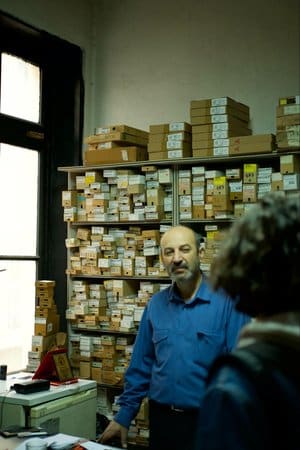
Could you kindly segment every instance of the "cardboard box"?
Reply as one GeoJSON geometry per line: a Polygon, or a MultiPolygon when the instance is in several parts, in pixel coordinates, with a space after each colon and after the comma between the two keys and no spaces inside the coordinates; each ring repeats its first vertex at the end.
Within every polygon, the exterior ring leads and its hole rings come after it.
{"type": "Polygon", "coordinates": [[[256,135],[242,136],[233,137],[229,138],[229,144],[233,146],[236,145],[241,145],[239,146],[246,145],[252,145],[262,143],[270,143],[275,142],[275,135],[273,134],[260,134],[256,135]]]}
{"type": "Polygon", "coordinates": [[[198,108],[212,107],[221,106],[230,106],[234,108],[236,108],[248,114],[249,114],[249,107],[246,105],[233,99],[230,97],[222,97],[218,98],[207,99],[197,100],[192,100],[190,104],[191,109],[198,108]]]}
{"type": "Polygon", "coordinates": [[[277,106],[276,109],[276,116],[279,117],[290,115],[299,115],[300,117],[300,104],[287,104],[289,105],[277,106]]]}
{"type": "Polygon", "coordinates": [[[258,170],[258,164],[245,163],[243,166],[243,182],[249,184],[255,183],[257,182],[258,170]]]}
{"type": "Polygon", "coordinates": [[[56,345],[56,334],[53,334],[48,336],[36,335],[32,336],[32,345],[31,347],[32,351],[41,352],[49,351],[48,350],[56,345]]]}
{"type": "Polygon", "coordinates": [[[135,136],[139,136],[147,139],[148,137],[148,132],[143,130],[128,126],[123,124],[118,124],[120,125],[113,125],[101,127],[97,127],[95,130],[95,134],[103,134],[105,135],[114,133],[118,132],[119,133],[126,133],[135,136]]]}
{"type": "Polygon", "coordinates": [[[168,158],[168,151],[166,150],[164,151],[162,151],[152,152],[148,154],[148,159],[151,160],[156,161],[163,160],[167,160],[168,158]]]}
{"type": "Polygon", "coordinates": [[[278,148],[300,148],[300,123],[299,125],[295,125],[287,127],[287,130],[278,132],[276,136],[278,148]]]}
{"type": "Polygon", "coordinates": [[[149,128],[149,133],[152,134],[164,134],[169,132],[169,124],[157,124],[153,125],[150,125],[149,128]]]}
{"type": "Polygon", "coordinates": [[[211,106],[213,107],[205,108],[193,108],[190,110],[190,114],[191,118],[197,116],[204,116],[222,114],[227,114],[233,117],[236,117],[245,122],[249,122],[249,113],[245,113],[245,112],[239,109],[233,107],[227,106],[211,106]]]}
{"type": "Polygon", "coordinates": [[[283,175],[283,188],[285,191],[290,190],[299,190],[300,188],[300,173],[295,173],[293,174],[289,174],[283,175]]]}
{"type": "Polygon", "coordinates": [[[230,144],[229,149],[229,155],[231,156],[245,154],[251,154],[268,153],[272,153],[276,148],[276,147],[275,143],[271,142],[256,142],[258,143],[248,144],[230,144]]]}
{"type": "Polygon", "coordinates": [[[215,114],[217,115],[195,116],[191,117],[191,121],[192,125],[196,125],[215,124],[223,123],[230,124],[232,128],[236,128],[245,127],[247,128],[247,122],[243,121],[240,119],[228,114],[215,114]]]}
{"type": "Polygon", "coordinates": [[[35,335],[48,336],[52,334],[57,333],[59,328],[59,315],[55,315],[55,316],[50,318],[39,317],[35,317],[34,329],[34,333],[35,335]]]}
{"type": "Polygon", "coordinates": [[[192,207],[192,218],[205,219],[205,212],[204,205],[195,205],[193,202],[192,207]]]}
{"type": "Polygon", "coordinates": [[[130,147],[125,147],[106,150],[100,150],[84,151],[84,165],[89,166],[100,164],[105,164],[140,161],[144,161],[148,159],[147,149],[139,147],[134,146],[130,147]]]}
{"type": "Polygon", "coordinates": [[[276,126],[277,132],[280,131],[285,131],[286,129],[286,127],[290,126],[299,125],[300,123],[300,114],[292,114],[294,115],[290,115],[279,117],[276,118],[276,126]]]}
{"type": "Polygon", "coordinates": [[[257,202],[257,184],[244,184],[243,187],[243,203],[253,203],[257,202]]]}
{"type": "Polygon", "coordinates": [[[281,106],[291,104],[300,104],[300,95],[296,95],[296,96],[283,97],[279,98],[279,106],[281,106]]]}
{"type": "Polygon", "coordinates": [[[124,143],[128,143],[133,145],[146,146],[148,142],[148,137],[145,137],[137,136],[122,132],[112,132],[114,133],[104,134],[97,134],[90,136],[89,136],[85,139],[85,143],[88,144],[97,144],[103,142],[110,142],[112,141],[124,143]]]}
{"type": "Polygon", "coordinates": [[[192,156],[196,158],[200,158],[213,157],[213,148],[209,148],[203,149],[193,148],[192,152],[192,156]]]}
{"type": "Polygon", "coordinates": [[[282,191],[283,189],[283,177],[282,173],[278,172],[274,172],[273,174],[272,172],[271,190],[274,191],[282,191]]]}
{"type": "Polygon", "coordinates": [[[281,174],[290,174],[298,172],[300,172],[300,156],[298,155],[294,155],[290,154],[292,155],[284,155],[280,156],[280,170],[281,174]]]}

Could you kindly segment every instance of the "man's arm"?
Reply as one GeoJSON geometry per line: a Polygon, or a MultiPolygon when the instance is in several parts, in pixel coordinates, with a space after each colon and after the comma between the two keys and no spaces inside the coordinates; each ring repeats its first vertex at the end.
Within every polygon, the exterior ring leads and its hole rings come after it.
{"type": "Polygon", "coordinates": [[[122,446],[126,445],[128,430],[131,422],[138,412],[142,401],[146,397],[148,393],[151,376],[154,357],[154,350],[152,340],[152,328],[148,316],[148,308],[146,307],[143,314],[139,328],[138,334],[136,338],[130,363],[125,375],[124,390],[120,396],[118,402],[120,409],[115,416],[114,419],[108,426],[100,437],[100,442],[105,442],[115,436],[121,436],[122,446]]]}

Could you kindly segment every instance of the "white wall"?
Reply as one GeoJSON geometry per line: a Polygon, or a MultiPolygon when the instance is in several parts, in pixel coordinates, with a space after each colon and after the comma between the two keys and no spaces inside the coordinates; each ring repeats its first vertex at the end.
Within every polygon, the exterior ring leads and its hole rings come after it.
{"type": "Polygon", "coordinates": [[[96,98],[94,121],[95,126],[119,123],[125,123],[145,129],[151,124],[182,120],[189,121],[189,106],[191,100],[224,96],[230,96],[250,106],[254,134],[275,132],[275,109],[279,97],[300,94],[300,0],[148,0],[95,0],[96,10],[96,98]]]}
{"type": "Polygon", "coordinates": [[[80,46],[84,52],[84,74],[86,95],[84,135],[93,133],[94,127],[122,123],[145,129],[151,124],[182,120],[189,121],[189,106],[191,100],[224,96],[230,96],[249,105],[254,133],[275,132],[275,108],[280,96],[300,94],[300,1],[294,0],[111,0],[0,0],[0,8],[37,27],[48,31],[80,46]]]}

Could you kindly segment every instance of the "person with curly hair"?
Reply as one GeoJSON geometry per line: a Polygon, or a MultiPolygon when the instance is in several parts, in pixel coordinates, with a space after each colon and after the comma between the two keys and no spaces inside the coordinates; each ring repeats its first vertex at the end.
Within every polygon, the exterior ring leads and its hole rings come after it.
{"type": "Polygon", "coordinates": [[[211,367],[207,382],[201,417],[199,417],[194,450],[267,450],[276,448],[288,450],[300,450],[300,371],[299,367],[300,339],[300,194],[285,196],[276,193],[271,193],[265,196],[231,227],[211,267],[210,280],[214,289],[222,289],[234,300],[236,309],[252,316],[253,320],[242,329],[237,348],[230,354],[216,359],[211,367]]]}

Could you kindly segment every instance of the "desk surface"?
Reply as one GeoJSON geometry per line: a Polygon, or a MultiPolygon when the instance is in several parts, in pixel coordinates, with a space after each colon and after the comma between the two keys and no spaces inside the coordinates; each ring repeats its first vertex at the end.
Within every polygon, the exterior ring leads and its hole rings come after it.
{"type": "Polygon", "coordinates": [[[22,439],[15,437],[5,438],[1,436],[0,437],[0,450],[13,450],[17,448],[21,443],[25,441],[24,437],[23,439],[22,439]]]}
{"type": "MultiPolygon", "coordinates": [[[[25,446],[25,442],[29,439],[27,438],[22,438],[22,439],[17,437],[7,438],[0,436],[0,450],[14,450],[18,447],[23,443],[24,448],[25,446]]],[[[97,450],[123,450],[116,447],[113,447],[105,445],[97,444],[93,442],[83,440],[82,443],[83,447],[85,445],[85,441],[88,449],[97,450]]],[[[47,438],[44,438],[48,440],[48,439],[52,440],[53,437],[55,441],[55,436],[47,438]]],[[[67,437],[67,435],[56,435],[59,436],[67,437]]]]}
{"type": "MultiPolygon", "coordinates": [[[[78,393],[86,391],[90,389],[96,388],[97,384],[95,380],[84,380],[80,379],[77,383],[67,385],[51,386],[49,390],[30,394],[19,394],[10,388],[14,383],[22,381],[16,376],[9,376],[7,380],[0,380],[0,403],[4,400],[6,404],[15,404],[27,406],[33,406],[50,401],[78,393]]],[[[26,381],[23,377],[23,381],[26,381]]]]}

